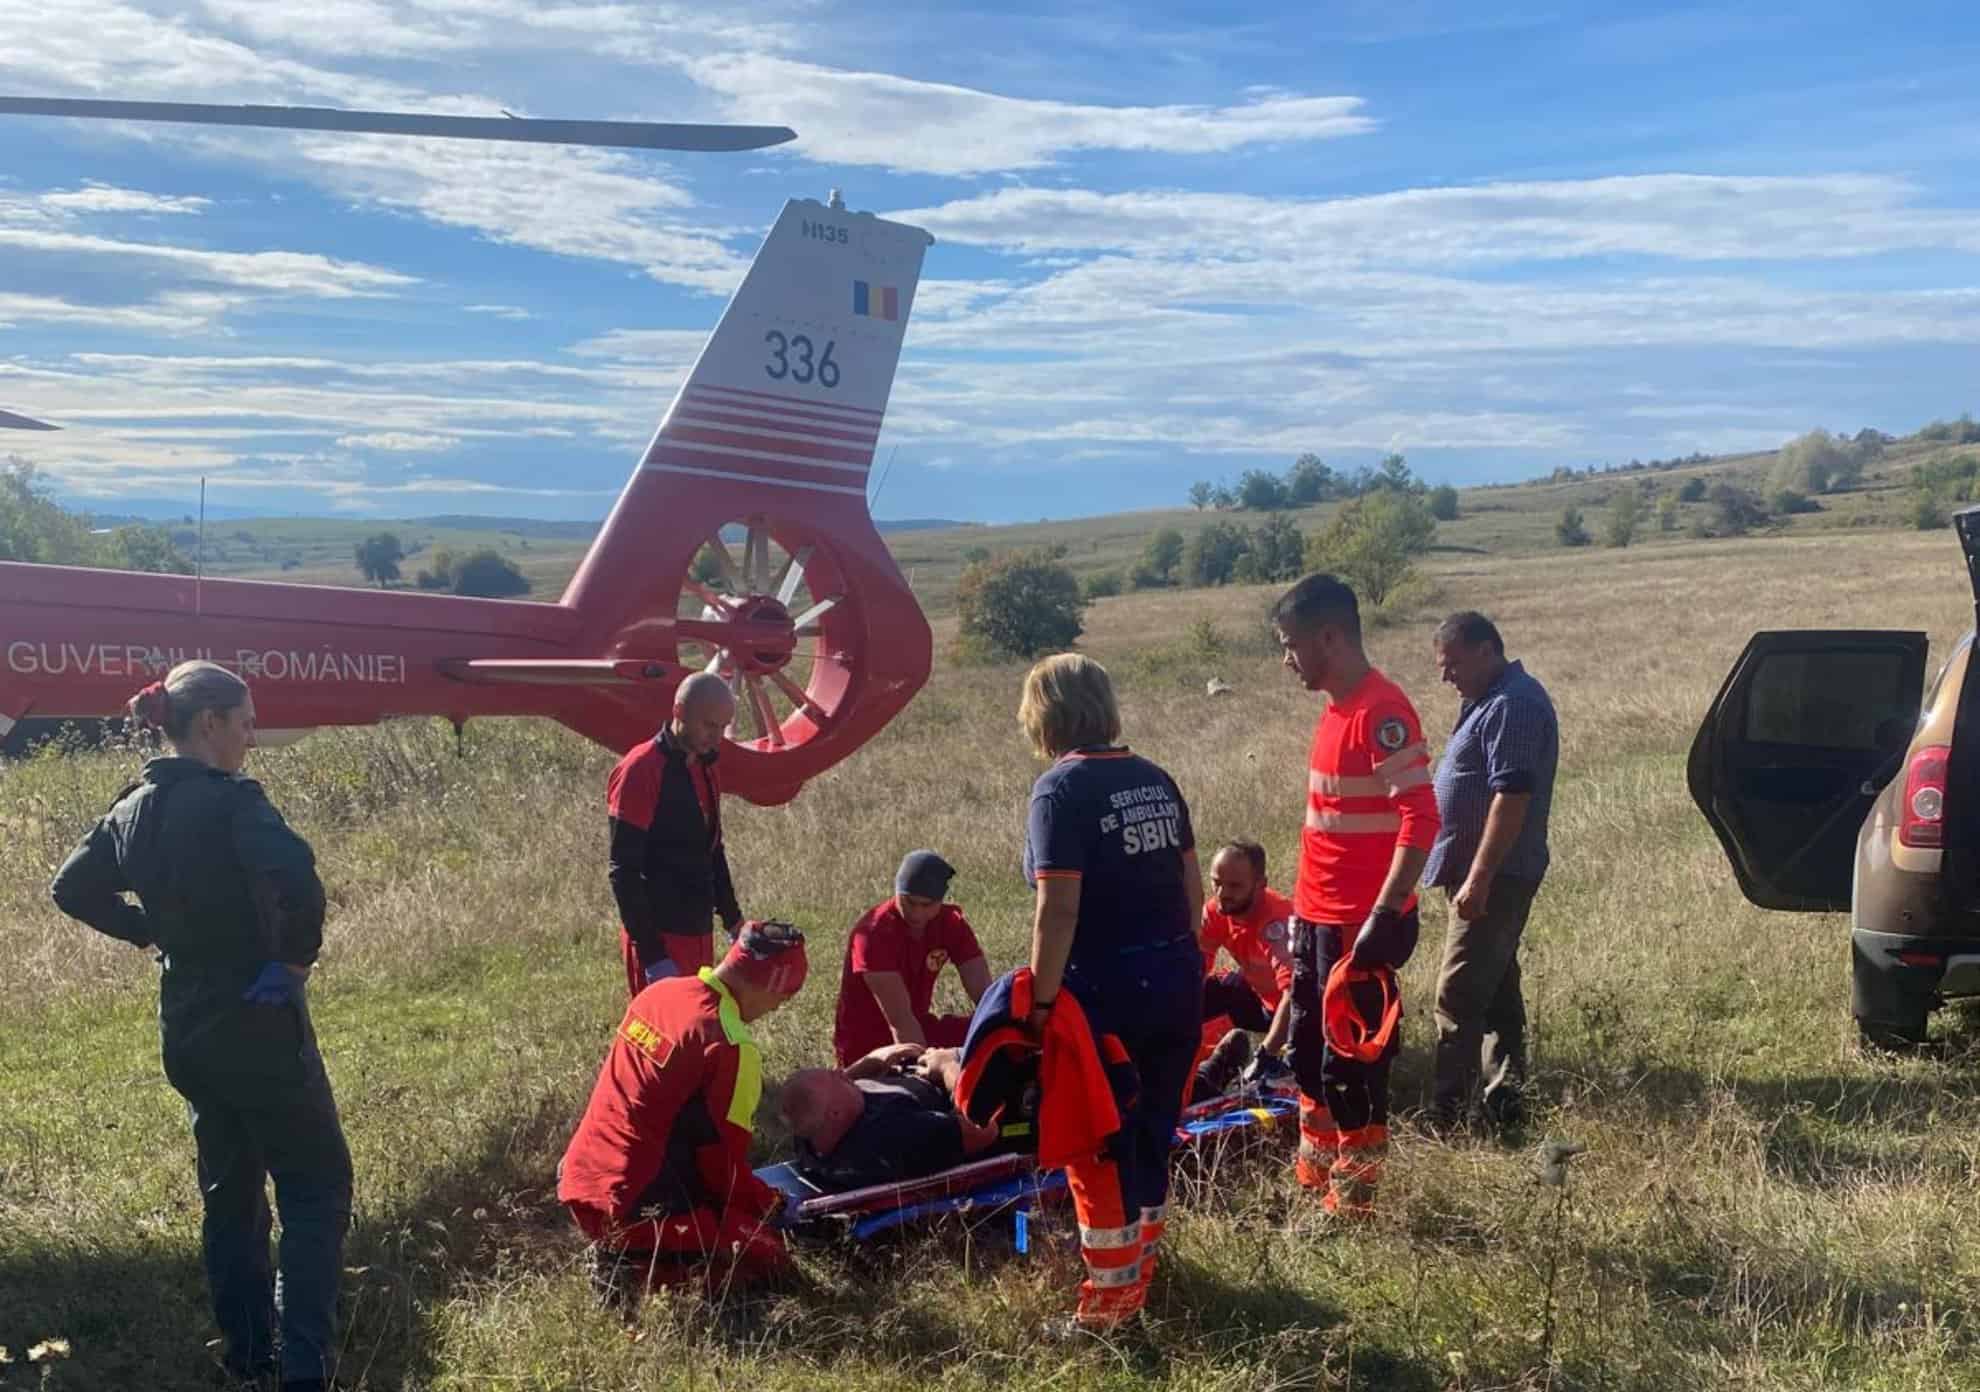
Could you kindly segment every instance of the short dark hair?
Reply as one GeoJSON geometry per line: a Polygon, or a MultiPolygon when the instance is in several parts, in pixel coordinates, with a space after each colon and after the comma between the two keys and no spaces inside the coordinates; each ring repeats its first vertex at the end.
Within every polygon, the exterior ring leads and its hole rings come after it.
{"type": "Polygon", "coordinates": [[[1444,619],[1435,632],[1434,638],[1437,643],[1447,645],[1454,640],[1473,647],[1489,642],[1497,655],[1504,656],[1504,643],[1498,630],[1489,618],[1476,611],[1459,611],[1444,619]]]}
{"type": "Polygon", "coordinates": [[[1234,839],[1221,846],[1213,858],[1219,857],[1228,852],[1233,852],[1243,855],[1249,862],[1256,876],[1261,880],[1266,877],[1267,864],[1265,848],[1253,840],[1234,839]]]}
{"type": "Polygon", "coordinates": [[[1276,603],[1271,614],[1272,623],[1284,634],[1304,633],[1321,624],[1333,624],[1358,642],[1362,634],[1357,598],[1352,588],[1337,576],[1317,572],[1303,578],[1286,591],[1276,603]]]}

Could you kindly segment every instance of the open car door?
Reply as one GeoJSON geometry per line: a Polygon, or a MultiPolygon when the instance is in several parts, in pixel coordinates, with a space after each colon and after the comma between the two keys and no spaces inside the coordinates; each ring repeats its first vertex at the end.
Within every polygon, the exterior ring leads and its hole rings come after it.
{"type": "Polygon", "coordinates": [[[1757,633],[1733,667],[1693,741],[1686,776],[1692,798],[1717,834],[1747,899],[1760,907],[1793,910],[1844,910],[1850,906],[1857,834],[1876,796],[1900,767],[1921,711],[1928,635],[1919,632],[1802,630],[1757,633]]]}

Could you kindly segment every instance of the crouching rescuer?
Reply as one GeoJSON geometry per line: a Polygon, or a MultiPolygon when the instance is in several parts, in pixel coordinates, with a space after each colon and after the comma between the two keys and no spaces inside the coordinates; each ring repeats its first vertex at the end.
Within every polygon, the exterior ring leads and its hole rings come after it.
{"type": "Polygon", "coordinates": [[[1286,663],[1307,690],[1330,696],[1313,737],[1292,925],[1291,1065],[1300,1086],[1300,1140],[1295,1170],[1302,1186],[1325,1190],[1328,1211],[1351,1218],[1370,1215],[1388,1146],[1389,1073],[1400,1044],[1395,973],[1414,952],[1419,930],[1415,888],[1440,824],[1418,715],[1403,691],[1368,662],[1362,643],[1357,601],[1351,588],[1330,575],[1312,575],[1290,588],[1272,614],[1286,663]]]}
{"type": "Polygon", "coordinates": [[[634,997],[612,1041],[583,1117],[559,1167],[558,1196],[594,1247],[594,1276],[605,1293],[680,1282],[711,1267],[745,1280],[778,1273],[788,1260],[781,1234],[771,1226],[783,1196],[755,1176],[748,1162],[754,1119],[762,1088],[761,1055],[748,1027],[796,995],[808,973],[803,934],[788,924],[746,922],[721,963],[690,976],[664,978],[634,997]]]}

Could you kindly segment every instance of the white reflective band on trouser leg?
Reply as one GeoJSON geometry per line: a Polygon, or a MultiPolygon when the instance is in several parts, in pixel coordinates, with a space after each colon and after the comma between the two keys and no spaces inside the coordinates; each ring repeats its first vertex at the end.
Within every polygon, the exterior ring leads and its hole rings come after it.
{"type": "Polygon", "coordinates": [[[1308,805],[1305,825],[1310,829],[1351,834],[1369,834],[1397,832],[1401,827],[1400,814],[1393,812],[1369,813],[1345,813],[1323,812],[1308,805]]]}
{"type": "Polygon", "coordinates": [[[1088,1265],[1088,1281],[1096,1288],[1116,1288],[1138,1284],[1141,1264],[1138,1260],[1118,1268],[1101,1268],[1088,1265]]]}
{"type": "Polygon", "coordinates": [[[1140,1223],[1135,1224],[1113,1229],[1090,1229],[1083,1226],[1079,1228],[1081,1245],[1086,1248],[1101,1250],[1116,1249],[1132,1245],[1140,1240],[1140,1223]]]}

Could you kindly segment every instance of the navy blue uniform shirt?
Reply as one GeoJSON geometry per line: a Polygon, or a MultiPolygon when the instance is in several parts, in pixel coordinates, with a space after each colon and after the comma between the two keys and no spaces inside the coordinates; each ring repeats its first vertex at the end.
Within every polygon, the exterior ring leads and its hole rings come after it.
{"type": "Polygon", "coordinates": [[[1102,982],[1119,973],[1122,955],[1183,953],[1198,958],[1185,884],[1184,854],[1196,846],[1188,808],[1175,782],[1159,766],[1123,748],[1094,747],[1065,754],[1035,782],[1030,807],[1023,869],[1029,882],[1055,877],[1078,877],[1083,887],[1068,972],[1102,982]]]}

